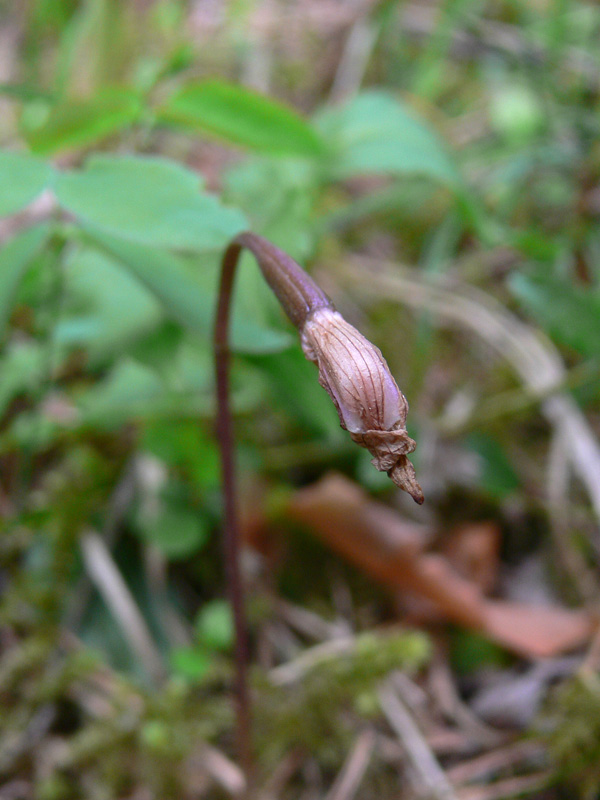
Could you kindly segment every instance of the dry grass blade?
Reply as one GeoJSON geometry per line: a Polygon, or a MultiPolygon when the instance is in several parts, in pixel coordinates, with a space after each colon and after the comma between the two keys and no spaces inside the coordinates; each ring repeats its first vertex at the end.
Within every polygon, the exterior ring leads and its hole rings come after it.
{"type": "Polygon", "coordinates": [[[381,708],[389,723],[396,733],[418,777],[422,796],[438,800],[457,800],[456,794],[428,744],[391,684],[387,683],[379,691],[379,696],[381,708]]]}
{"type": "Polygon", "coordinates": [[[521,797],[531,793],[536,792],[544,787],[548,782],[551,775],[547,772],[536,773],[536,774],[505,779],[485,786],[468,788],[461,790],[458,796],[458,800],[507,800],[514,797],[521,797]]]}
{"type": "Polygon", "coordinates": [[[589,494],[596,516],[600,521],[600,446],[585,417],[571,397],[558,391],[565,377],[565,367],[554,345],[539,332],[522,322],[489,295],[471,287],[428,283],[413,272],[395,265],[386,269],[381,262],[362,258],[343,265],[343,276],[360,287],[361,292],[379,298],[396,301],[409,307],[428,310],[432,315],[470,330],[510,363],[523,382],[534,395],[543,397],[556,388],[557,392],[541,401],[541,409],[548,421],[561,435],[569,447],[568,453],[574,469],[589,494]]]}
{"type": "Polygon", "coordinates": [[[103,541],[98,534],[88,531],[82,536],[81,547],[84,561],[87,572],[120,626],[133,651],[155,681],[161,680],[165,674],[163,663],[145,622],[134,599],[103,541]]]}
{"type": "Polygon", "coordinates": [[[456,785],[468,783],[480,779],[488,778],[501,771],[532,761],[539,761],[545,751],[540,743],[533,741],[524,741],[496,749],[470,760],[465,761],[447,770],[447,776],[456,785]]]}
{"type": "Polygon", "coordinates": [[[360,734],[325,800],[352,800],[355,796],[364,777],[374,750],[375,742],[375,734],[373,730],[367,730],[360,734]]]}

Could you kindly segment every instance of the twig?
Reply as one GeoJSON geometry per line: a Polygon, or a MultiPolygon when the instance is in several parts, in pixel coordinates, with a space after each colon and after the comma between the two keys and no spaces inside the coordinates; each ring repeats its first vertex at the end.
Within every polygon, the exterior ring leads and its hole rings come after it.
{"type": "Polygon", "coordinates": [[[364,777],[373,753],[376,738],[373,730],[366,730],[358,736],[348,757],[329,792],[324,800],[351,800],[355,796],[364,777]]]}
{"type": "Polygon", "coordinates": [[[274,770],[258,795],[258,800],[277,800],[281,794],[285,786],[293,775],[298,769],[304,760],[306,755],[301,748],[296,748],[288,752],[281,760],[274,770]]]}
{"type": "Polygon", "coordinates": [[[236,796],[243,795],[247,787],[246,778],[237,765],[230,760],[219,750],[207,744],[202,750],[201,756],[204,767],[211,777],[224,789],[231,795],[236,796]]]}
{"type": "Polygon", "coordinates": [[[352,26],[343,50],[334,79],[330,94],[330,102],[335,103],[341,102],[351,96],[359,90],[361,84],[378,35],[378,28],[366,14],[359,17],[352,26]]]}
{"type": "Polygon", "coordinates": [[[381,687],[378,693],[382,711],[403,745],[405,751],[418,776],[419,780],[428,796],[437,800],[456,800],[456,795],[446,776],[422,734],[406,708],[399,698],[392,685],[388,682],[381,687]]]}
{"type": "Polygon", "coordinates": [[[147,585],[152,587],[152,600],[164,634],[171,646],[178,647],[187,647],[191,645],[192,637],[189,625],[185,624],[176,611],[169,597],[167,569],[167,564],[164,556],[155,546],[149,545],[144,547],[143,554],[147,585]]]}
{"type": "Polygon", "coordinates": [[[273,669],[269,674],[269,679],[274,685],[282,686],[291,684],[298,680],[311,669],[317,665],[343,655],[353,652],[356,646],[356,636],[345,636],[322,643],[306,650],[297,658],[273,669]]]}
{"type": "Polygon", "coordinates": [[[513,797],[522,796],[538,790],[545,786],[552,777],[552,772],[545,771],[531,775],[516,777],[498,781],[492,784],[481,787],[474,787],[461,790],[458,796],[458,800],[506,800],[513,797]]]}
{"type": "MultiPolygon", "coordinates": [[[[125,466],[121,475],[109,499],[104,524],[102,528],[102,540],[107,543],[107,547],[112,547],[120,524],[134,498],[136,487],[136,466],[135,459],[131,459],[125,466]]],[[[75,632],[79,629],[89,602],[91,593],[91,588],[88,575],[82,574],[72,592],[64,618],[64,625],[75,632]]]]}
{"type": "Polygon", "coordinates": [[[446,775],[456,785],[469,783],[477,779],[485,779],[490,777],[501,770],[505,770],[525,762],[538,761],[545,753],[544,747],[539,741],[522,741],[500,748],[495,749],[489,752],[458,764],[448,769],[446,775]]]}
{"type": "Polygon", "coordinates": [[[582,553],[569,541],[570,519],[568,498],[570,467],[567,451],[567,445],[560,430],[556,430],[551,440],[547,469],[547,491],[550,524],[557,555],[579,597],[588,603],[594,601],[598,595],[597,582],[590,570],[582,553]]]}
{"type": "Polygon", "coordinates": [[[275,602],[277,611],[287,624],[294,628],[299,632],[317,641],[334,639],[349,632],[347,626],[339,623],[331,623],[324,619],[314,612],[300,606],[287,601],[282,598],[277,598],[275,602]]]}
{"type": "Polygon", "coordinates": [[[497,745],[505,739],[502,733],[483,722],[461,698],[455,686],[452,673],[447,660],[441,653],[433,659],[429,673],[429,691],[437,701],[443,714],[457,725],[473,740],[484,746],[490,746],[497,745]]]}
{"type": "Polygon", "coordinates": [[[81,547],[85,566],[92,580],[121,627],[132,649],[153,680],[158,681],[164,677],[165,671],[160,655],[155,646],[147,626],[128,587],[100,536],[89,530],[81,538],[81,547]]]}

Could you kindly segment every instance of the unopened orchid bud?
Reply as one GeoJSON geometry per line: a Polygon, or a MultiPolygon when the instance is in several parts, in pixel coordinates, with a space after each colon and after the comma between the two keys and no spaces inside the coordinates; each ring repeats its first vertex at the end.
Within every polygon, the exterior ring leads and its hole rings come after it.
{"type": "Polygon", "coordinates": [[[353,441],[369,450],[374,457],[371,462],[378,470],[387,472],[395,483],[410,494],[416,502],[422,503],[424,498],[416,479],[413,466],[405,456],[415,450],[417,444],[408,435],[405,427],[408,403],[398,387],[380,350],[369,341],[336,311],[329,307],[316,309],[308,318],[301,332],[302,347],[307,358],[318,365],[320,383],[329,393],[337,410],[342,427],[349,431],[353,441]]]}
{"type": "Polygon", "coordinates": [[[343,428],[348,430],[353,440],[373,454],[372,462],[377,469],[387,472],[394,483],[410,494],[418,504],[424,501],[423,493],[416,479],[414,468],[406,455],[415,450],[416,444],[406,433],[407,400],[398,387],[380,350],[370,342],[338,313],[329,299],[307,274],[286,254],[263,238],[251,233],[242,233],[232,247],[246,247],[253,252],[265,277],[289,317],[299,330],[303,350],[307,358],[318,365],[319,381],[332,398],[343,428]]]}

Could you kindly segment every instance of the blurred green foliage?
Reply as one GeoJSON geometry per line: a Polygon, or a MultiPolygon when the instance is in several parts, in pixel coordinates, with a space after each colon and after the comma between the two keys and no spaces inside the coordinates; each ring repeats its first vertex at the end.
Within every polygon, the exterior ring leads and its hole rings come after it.
{"type": "MultiPolygon", "coordinates": [[[[546,450],[546,434],[531,398],[470,433],[445,435],[440,420],[461,391],[475,407],[515,389],[515,379],[463,334],[438,334],[426,309],[409,320],[393,301],[370,305],[344,288],[344,261],[357,254],[413,265],[428,281],[442,275],[487,291],[552,343],[570,370],[586,369],[574,401],[597,424],[599,410],[600,264],[600,8],[589,2],[528,3],[519,1],[434,3],[424,31],[413,27],[404,3],[377,2],[364,18],[373,40],[363,76],[341,66],[350,26],[332,35],[325,21],[294,35],[275,21],[270,39],[251,32],[258,2],[224,4],[213,20],[201,4],[176,0],[34,0],[1,6],[0,31],[18,31],[9,77],[0,84],[0,490],[1,620],[17,644],[0,657],[0,691],[7,704],[0,735],[30,724],[46,704],[72,707],[66,688],[105,664],[121,692],[108,720],[79,719],[62,766],[39,780],[39,798],[83,797],[86,786],[68,787],[83,763],[110,798],[132,786],[114,745],[135,751],[135,779],[147,779],[160,797],[182,796],[168,765],[184,759],[190,739],[222,737],[232,722],[221,693],[230,671],[231,621],[222,594],[218,457],[214,437],[212,330],[220,254],[234,234],[248,227],[268,237],[322,277],[324,286],[381,346],[411,403],[411,435],[428,443],[442,441],[437,471],[429,467],[434,505],[459,492],[455,509],[494,508],[499,517],[517,506],[537,506],[546,484],[537,454],[546,450]],[[148,672],[100,596],[88,584],[79,542],[89,528],[102,531],[165,667],[166,683],[153,697],[148,672]],[[64,627],[100,653],[95,661],[59,642],[64,627]],[[183,622],[179,631],[164,609],[183,622]]],[[[277,494],[337,467],[375,491],[387,489],[340,433],[336,415],[250,257],[239,271],[233,326],[233,389],[243,478],[277,494]]],[[[412,640],[400,637],[397,648],[376,642],[365,659],[339,662],[322,681],[313,675],[293,696],[266,687],[261,734],[270,767],[285,748],[313,743],[326,770],[348,745],[343,717],[359,694],[366,709],[373,682],[392,667],[424,663],[426,646],[413,659],[404,658],[412,640]],[[282,736],[274,744],[265,733],[276,725],[282,736]]],[[[596,772],[583,766],[582,799],[597,793],[596,772]]],[[[567,764],[567,747],[556,740],[561,763],[567,764]]],[[[578,695],[564,713],[579,714],[578,695]]]]}

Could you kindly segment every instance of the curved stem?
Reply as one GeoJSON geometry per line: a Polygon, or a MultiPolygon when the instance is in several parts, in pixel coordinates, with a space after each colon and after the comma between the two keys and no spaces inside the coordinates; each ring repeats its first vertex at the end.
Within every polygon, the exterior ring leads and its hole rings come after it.
{"type": "Polygon", "coordinates": [[[228,247],[223,258],[214,333],[215,360],[216,364],[217,432],[221,457],[224,500],[224,551],[227,591],[233,614],[235,630],[235,691],[237,724],[236,741],[239,758],[248,778],[252,762],[250,728],[251,713],[248,683],[248,637],[245,616],[243,585],[240,564],[241,538],[236,506],[236,482],[229,386],[230,351],[228,335],[232,293],[236,269],[241,251],[245,247],[253,253],[266,280],[294,324],[301,328],[309,315],[319,308],[332,306],[329,298],[287,254],[261,237],[246,231],[237,236],[228,247]]]}
{"type": "Polygon", "coordinates": [[[217,431],[220,449],[224,499],[224,552],[227,593],[232,609],[235,631],[235,680],[234,687],[236,706],[236,745],[240,761],[248,781],[252,760],[250,737],[250,722],[251,714],[248,684],[248,638],[245,616],[244,597],[240,564],[241,541],[236,506],[236,480],[233,449],[233,439],[229,389],[229,377],[230,354],[228,343],[228,330],[233,283],[241,245],[234,241],[226,251],[222,266],[214,334],[215,363],[216,367],[217,431]]]}

